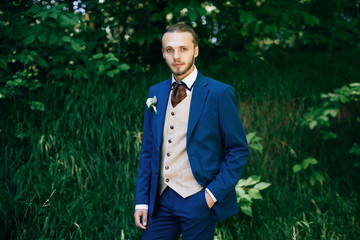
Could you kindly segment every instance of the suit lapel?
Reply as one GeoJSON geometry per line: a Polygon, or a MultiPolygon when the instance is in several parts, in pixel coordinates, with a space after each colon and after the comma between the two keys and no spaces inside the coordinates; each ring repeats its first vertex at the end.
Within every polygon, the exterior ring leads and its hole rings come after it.
{"type": "Polygon", "coordinates": [[[162,141],[164,124],[165,117],[168,101],[170,91],[171,83],[171,78],[164,83],[165,84],[160,85],[160,87],[158,93],[158,99],[157,110],[158,112],[156,118],[157,119],[156,123],[157,127],[157,131],[156,142],[158,147],[160,147],[162,143],[160,142],[162,141]]]}
{"type": "Polygon", "coordinates": [[[200,72],[198,72],[198,75],[194,85],[191,102],[189,119],[187,133],[187,144],[198,121],[202,112],[203,107],[206,101],[206,100],[209,90],[207,86],[208,84],[207,80],[202,76],[200,72]]]}

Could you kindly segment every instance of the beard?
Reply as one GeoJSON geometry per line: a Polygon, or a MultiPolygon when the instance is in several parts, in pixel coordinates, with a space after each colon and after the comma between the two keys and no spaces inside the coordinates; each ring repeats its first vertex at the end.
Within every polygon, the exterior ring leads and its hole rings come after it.
{"type": "Polygon", "coordinates": [[[186,73],[191,69],[194,64],[194,58],[195,60],[194,56],[192,60],[187,66],[186,64],[186,67],[184,71],[177,71],[175,70],[171,72],[175,75],[173,76],[180,76],[186,73]]]}

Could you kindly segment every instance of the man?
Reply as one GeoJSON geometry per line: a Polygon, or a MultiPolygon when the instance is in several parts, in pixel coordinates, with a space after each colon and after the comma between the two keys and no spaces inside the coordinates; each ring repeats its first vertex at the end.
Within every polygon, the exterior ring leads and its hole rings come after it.
{"type": "Polygon", "coordinates": [[[215,221],[224,219],[238,213],[238,208],[236,198],[235,187],[240,177],[248,157],[248,150],[245,133],[239,118],[236,99],[230,86],[203,76],[195,67],[195,59],[199,53],[199,49],[194,30],[187,25],[181,23],[170,26],[162,37],[162,49],[163,57],[172,72],[172,78],[151,87],[148,96],[154,102],[145,109],[144,129],[135,199],[135,223],[139,228],[144,229],[142,239],[157,239],[170,240],[177,239],[181,233],[184,240],[195,239],[214,239],[215,221]]]}

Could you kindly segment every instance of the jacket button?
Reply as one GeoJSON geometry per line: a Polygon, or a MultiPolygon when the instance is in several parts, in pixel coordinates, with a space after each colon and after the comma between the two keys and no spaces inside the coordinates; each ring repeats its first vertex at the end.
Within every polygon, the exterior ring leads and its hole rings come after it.
{"type": "Polygon", "coordinates": [[[170,153],[167,153],[167,156],[170,157],[170,153]]]}
{"type": "Polygon", "coordinates": [[[171,115],[174,116],[176,114],[173,112],[171,112],[171,115]]]}
{"type": "Polygon", "coordinates": [[[165,170],[168,170],[169,168],[169,166],[165,166],[165,170]]]}
{"type": "Polygon", "coordinates": [[[169,182],[169,179],[164,180],[167,182],[169,182]]]}
{"type": "Polygon", "coordinates": [[[172,143],[172,139],[171,141],[169,138],[168,143],[172,143]]]}
{"type": "Polygon", "coordinates": [[[174,126],[170,126],[170,129],[174,129],[174,126]]]}

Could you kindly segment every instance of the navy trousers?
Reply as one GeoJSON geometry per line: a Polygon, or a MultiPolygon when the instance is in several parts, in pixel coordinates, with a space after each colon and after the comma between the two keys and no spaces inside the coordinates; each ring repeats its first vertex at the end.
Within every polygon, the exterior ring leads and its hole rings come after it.
{"type": "Polygon", "coordinates": [[[147,229],[143,231],[142,240],[177,240],[182,232],[182,240],[214,240],[215,220],[210,216],[211,210],[206,203],[205,194],[205,190],[203,189],[199,192],[187,198],[183,198],[170,188],[168,186],[160,197],[158,194],[153,216],[149,216],[148,220],[147,229]]]}

